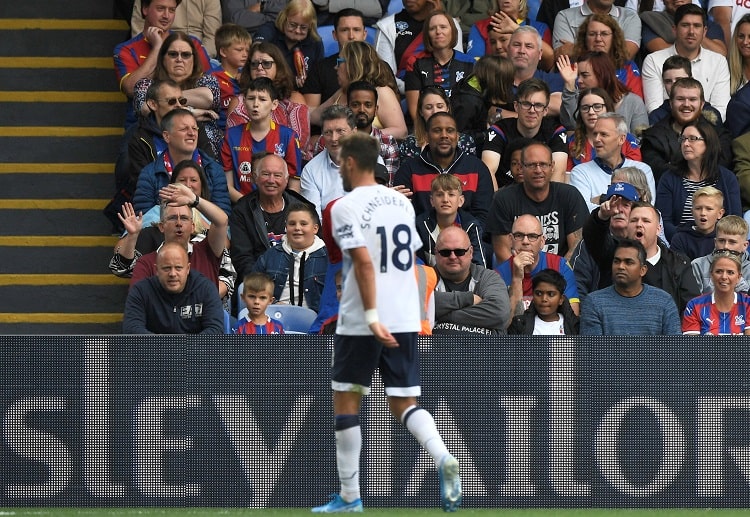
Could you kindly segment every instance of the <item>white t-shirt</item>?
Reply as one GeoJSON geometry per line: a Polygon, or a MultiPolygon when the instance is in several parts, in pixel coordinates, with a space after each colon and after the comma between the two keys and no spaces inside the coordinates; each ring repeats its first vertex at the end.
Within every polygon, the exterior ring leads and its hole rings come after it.
{"type": "Polygon", "coordinates": [[[349,249],[367,247],[375,271],[378,319],[392,332],[417,332],[421,329],[419,293],[414,268],[414,253],[423,245],[415,227],[415,213],[410,200],[398,192],[380,185],[357,187],[333,205],[331,216],[334,238],[343,253],[343,287],[336,333],[342,335],[372,335],[364,319],[364,310],[358,284],[354,275],[349,249]]]}
{"type": "Polygon", "coordinates": [[[559,319],[556,321],[548,322],[541,320],[539,316],[535,316],[534,329],[532,335],[564,335],[564,316],[558,313],[559,319]]]}
{"type": "Polygon", "coordinates": [[[731,24],[730,30],[733,34],[737,22],[746,14],[750,13],[750,3],[744,2],[739,2],[736,0],[710,0],[708,4],[708,9],[709,13],[715,7],[732,7],[731,24]]]}

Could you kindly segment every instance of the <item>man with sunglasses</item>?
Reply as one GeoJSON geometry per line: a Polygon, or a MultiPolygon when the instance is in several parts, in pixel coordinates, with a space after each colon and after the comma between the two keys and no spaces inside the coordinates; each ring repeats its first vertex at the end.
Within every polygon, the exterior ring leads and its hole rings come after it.
{"type": "Polygon", "coordinates": [[[570,303],[574,312],[579,315],[579,298],[574,274],[567,261],[562,257],[544,252],[545,237],[539,219],[531,215],[526,214],[520,216],[514,221],[511,234],[513,255],[509,259],[497,266],[496,270],[509,287],[511,308],[514,315],[521,315],[530,305],[533,297],[532,278],[535,274],[544,269],[552,269],[562,274],[567,284],[564,294],[570,303]]]}
{"type": "Polygon", "coordinates": [[[522,82],[518,87],[517,98],[514,104],[518,117],[502,119],[490,126],[485,135],[485,143],[481,155],[481,159],[496,179],[499,188],[511,184],[515,181],[507,173],[510,169],[511,156],[506,150],[510,142],[522,138],[526,138],[543,143],[550,147],[554,164],[552,180],[561,182],[565,181],[565,173],[568,157],[568,149],[565,139],[567,130],[554,119],[549,117],[550,89],[542,79],[533,78],[522,82]]]}
{"type": "Polygon", "coordinates": [[[472,262],[473,249],[468,234],[461,228],[454,226],[441,230],[436,242],[436,271],[439,279],[434,293],[435,309],[435,323],[432,334],[446,334],[467,333],[491,335],[505,334],[510,315],[510,303],[506,286],[502,278],[492,271],[472,262]]]}

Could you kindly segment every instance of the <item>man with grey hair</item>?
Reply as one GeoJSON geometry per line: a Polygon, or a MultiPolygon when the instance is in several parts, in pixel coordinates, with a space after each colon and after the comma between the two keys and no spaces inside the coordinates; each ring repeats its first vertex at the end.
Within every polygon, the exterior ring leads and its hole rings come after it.
{"type": "Polygon", "coordinates": [[[561,94],[564,85],[561,76],[557,73],[546,72],[538,68],[542,55],[542,39],[537,29],[530,25],[525,25],[518,28],[511,36],[508,46],[508,55],[515,69],[514,84],[515,89],[524,81],[533,78],[541,79],[547,84],[551,92],[547,115],[558,116],[560,112],[561,100],[561,94]]]}
{"type": "Polygon", "coordinates": [[[613,173],[617,170],[624,167],[635,167],[645,174],[652,200],[655,199],[656,190],[654,176],[650,167],[645,163],[623,157],[622,148],[627,138],[628,128],[623,116],[613,112],[600,114],[594,127],[594,135],[593,144],[594,148],[593,157],[591,161],[581,163],[573,168],[570,179],[570,183],[577,188],[585,200],[590,212],[601,204],[603,196],[609,187],[613,173]]]}

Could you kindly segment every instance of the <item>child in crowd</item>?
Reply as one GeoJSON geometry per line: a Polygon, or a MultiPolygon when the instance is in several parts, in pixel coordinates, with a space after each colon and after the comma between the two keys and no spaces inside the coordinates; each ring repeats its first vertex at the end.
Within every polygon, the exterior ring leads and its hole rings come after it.
{"type": "Polygon", "coordinates": [[[508,334],[541,335],[579,335],[579,318],[575,315],[569,302],[564,294],[567,284],[565,278],[557,271],[550,269],[543,269],[532,278],[532,302],[529,308],[521,315],[514,317],[508,330],[508,334]]]}
{"type": "Polygon", "coordinates": [[[251,36],[244,28],[236,24],[228,23],[218,28],[215,35],[215,41],[220,64],[210,70],[210,74],[217,78],[220,89],[221,108],[219,114],[218,125],[223,131],[226,127],[227,109],[232,98],[240,93],[239,78],[241,70],[245,67],[248,59],[251,36]]]}
{"type": "Polygon", "coordinates": [[[249,81],[245,94],[245,103],[250,122],[227,129],[221,154],[221,158],[227,180],[228,189],[231,201],[235,203],[242,197],[255,189],[251,168],[253,153],[266,152],[283,157],[287,164],[289,175],[289,188],[299,192],[298,180],[300,176],[301,164],[301,154],[298,137],[291,128],[278,125],[271,120],[271,114],[278,104],[278,92],[270,79],[263,77],[249,81]]]}
{"type": "Polygon", "coordinates": [[[670,242],[670,247],[675,251],[682,253],[691,260],[710,254],[714,248],[714,239],[716,235],[716,227],[718,220],[724,215],[724,197],[721,191],[711,185],[697,189],[693,195],[692,212],[696,225],[678,227],[677,231],[670,242]]]}
{"type": "Polygon", "coordinates": [[[533,140],[528,138],[519,138],[510,142],[506,150],[510,155],[510,169],[505,173],[514,181],[509,186],[518,183],[523,183],[522,153],[524,148],[533,142],[533,140]]]}
{"type": "Polygon", "coordinates": [[[269,317],[265,311],[274,300],[273,292],[274,288],[273,280],[265,274],[257,272],[246,275],[243,284],[242,298],[246,305],[248,312],[247,316],[239,320],[232,329],[234,334],[284,334],[282,323],[269,317]]]}
{"type": "Polygon", "coordinates": [[[435,248],[437,237],[442,229],[454,225],[462,228],[468,233],[473,250],[472,262],[487,267],[482,241],[483,228],[477,219],[461,208],[464,203],[461,181],[455,176],[451,174],[440,174],[432,180],[431,187],[430,202],[432,206],[429,212],[425,212],[417,216],[416,221],[417,230],[423,244],[417,255],[425,264],[432,266],[436,265],[435,248]]]}
{"type": "Polygon", "coordinates": [[[296,202],[290,207],[286,222],[286,233],[282,238],[281,245],[273,246],[260,256],[254,266],[254,271],[263,272],[270,276],[274,283],[274,296],[277,302],[303,306],[318,312],[328,264],[328,257],[324,242],[317,234],[320,224],[315,206],[296,202]]]}

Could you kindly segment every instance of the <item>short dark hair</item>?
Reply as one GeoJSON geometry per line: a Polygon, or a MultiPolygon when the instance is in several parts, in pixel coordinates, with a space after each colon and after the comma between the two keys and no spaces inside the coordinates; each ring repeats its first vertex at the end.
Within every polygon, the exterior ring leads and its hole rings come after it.
{"type": "Polygon", "coordinates": [[[647,264],[647,258],[646,251],[643,245],[638,240],[632,239],[624,238],[616,241],[615,250],[622,248],[629,248],[636,249],[638,254],[639,261],[642,266],[647,264]]]}
{"type": "Polygon", "coordinates": [[[146,93],[145,100],[153,100],[158,102],[158,97],[162,86],[169,86],[175,88],[181,88],[181,86],[175,81],[171,79],[165,79],[163,80],[153,80],[149,86],[146,93]]]}
{"type": "Polygon", "coordinates": [[[263,92],[268,93],[272,100],[279,100],[279,93],[272,80],[266,77],[258,77],[258,78],[250,80],[247,84],[244,91],[245,95],[250,91],[263,92]]]}
{"type": "Polygon", "coordinates": [[[320,226],[320,220],[318,216],[317,211],[313,205],[299,202],[296,202],[291,205],[287,211],[286,219],[293,212],[304,212],[308,214],[311,218],[314,224],[320,226]]]}
{"type": "Polygon", "coordinates": [[[564,295],[567,286],[567,282],[560,272],[549,268],[546,268],[535,274],[532,278],[532,289],[536,289],[539,283],[545,282],[554,286],[560,293],[564,295]]]}
{"type": "Polygon", "coordinates": [[[546,102],[549,103],[551,94],[549,86],[543,81],[537,78],[532,78],[521,82],[517,89],[516,96],[516,100],[524,99],[537,92],[543,92],[546,98],[546,102]]]}
{"type": "Polygon", "coordinates": [[[454,120],[453,121],[455,125],[456,121],[454,117],[451,113],[445,112],[437,112],[430,116],[430,117],[426,122],[426,128],[428,132],[431,127],[433,120],[436,120],[437,118],[446,117],[452,120],[454,120]]]}
{"type": "Polygon", "coordinates": [[[373,93],[375,98],[376,104],[378,100],[378,95],[377,88],[373,84],[366,81],[359,80],[351,83],[347,88],[347,103],[349,102],[350,98],[352,92],[357,91],[368,91],[373,93]]]}
{"type": "Polygon", "coordinates": [[[368,170],[374,173],[375,165],[379,156],[380,150],[380,146],[377,140],[366,133],[360,132],[353,132],[341,139],[341,149],[340,154],[342,161],[351,156],[360,170],[366,171],[368,170]]]}
{"type": "Polygon", "coordinates": [[[662,67],[662,75],[666,72],[670,70],[685,70],[688,74],[688,76],[692,77],[692,64],[690,60],[682,56],[678,55],[674,55],[667,58],[664,63],[662,67]]]}
{"type": "Polygon", "coordinates": [[[205,172],[202,166],[193,160],[181,160],[174,168],[170,178],[170,183],[175,183],[179,177],[181,172],[186,169],[191,169],[196,170],[201,182],[201,192],[200,197],[206,199],[210,199],[210,191],[205,172]]]}
{"type": "MultiPolygon", "coordinates": [[[[142,10],[145,7],[149,7],[153,0],[142,0],[141,3],[141,14],[143,17],[142,10]]],[[[182,0],[175,0],[176,2],[176,6],[178,6],[181,4],[182,0]]]]}
{"type": "Polygon", "coordinates": [[[707,24],[707,14],[705,10],[701,7],[697,5],[691,3],[687,3],[679,7],[675,10],[674,19],[674,25],[676,26],[685,16],[690,15],[696,15],[701,16],[703,21],[703,25],[706,26],[707,24]]]}
{"type": "Polygon", "coordinates": [[[360,10],[353,8],[344,8],[335,14],[333,22],[334,30],[338,28],[341,18],[346,17],[359,17],[362,21],[363,26],[365,26],[365,19],[364,15],[360,10]]]}
{"type": "Polygon", "coordinates": [[[693,77],[688,77],[686,78],[681,78],[674,82],[671,89],[669,97],[670,102],[674,100],[675,93],[677,88],[698,89],[700,90],[700,98],[702,102],[705,102],[704,90],[701,82],[693,77]]]}

